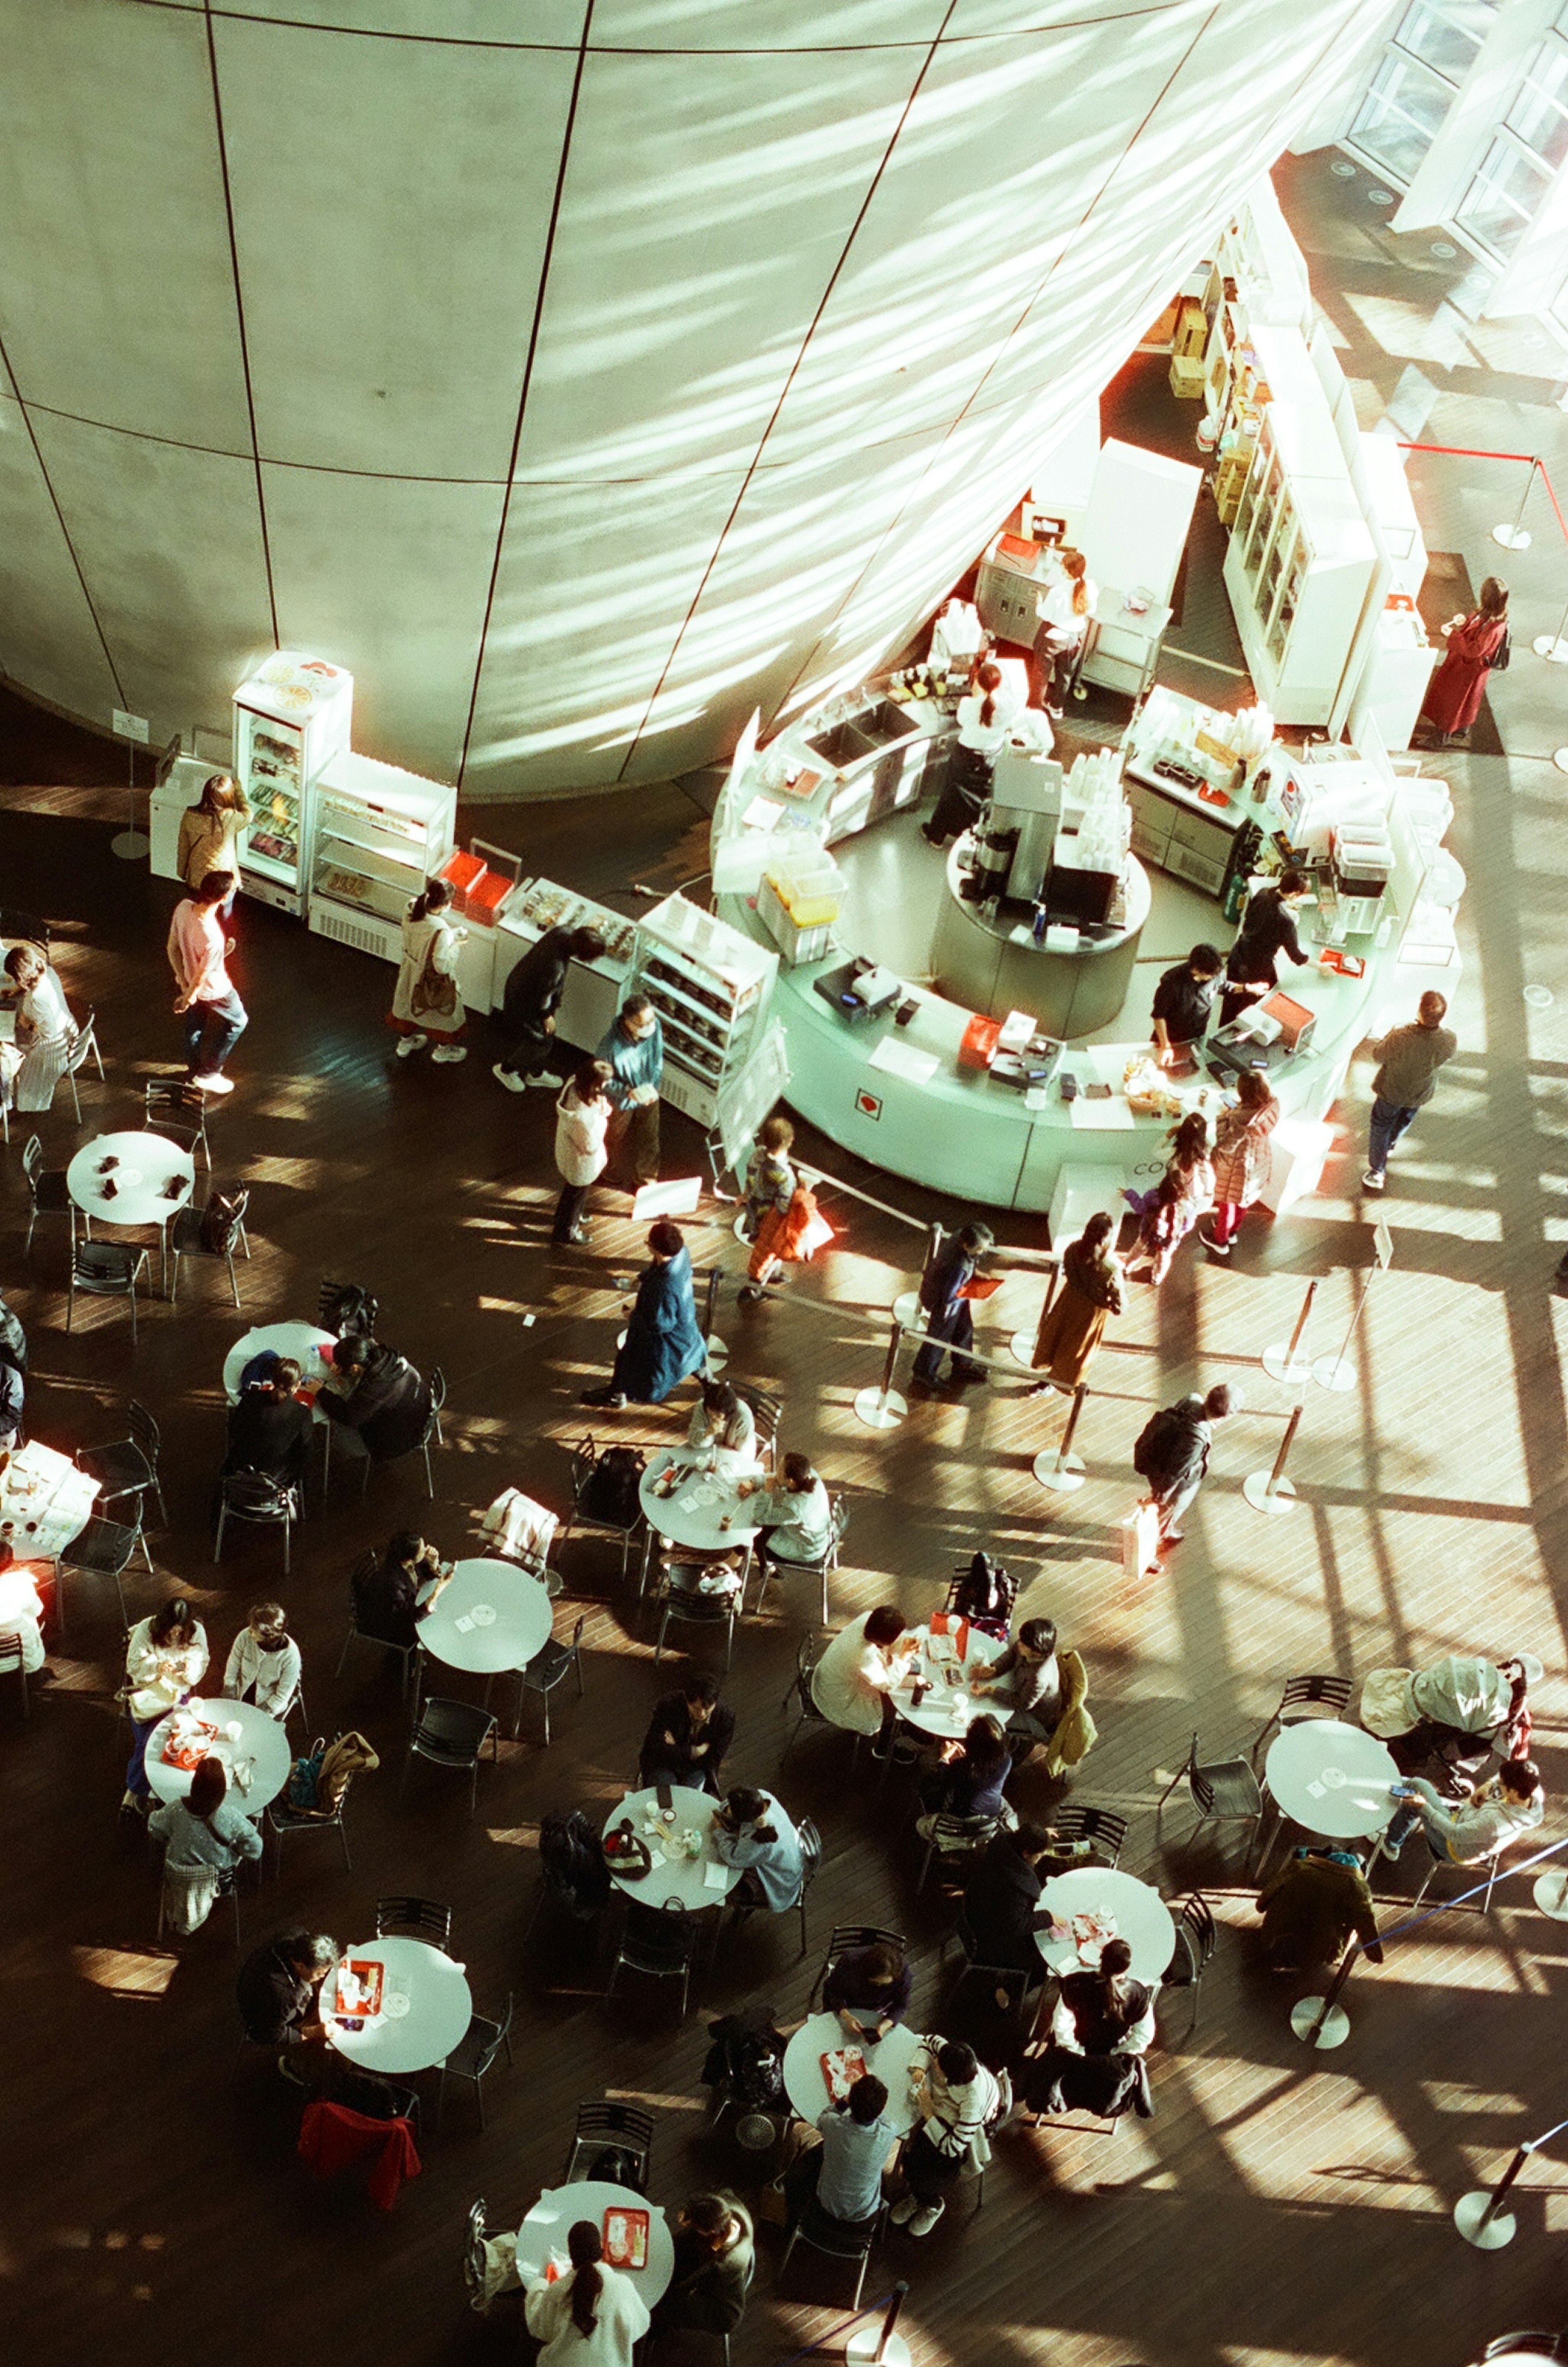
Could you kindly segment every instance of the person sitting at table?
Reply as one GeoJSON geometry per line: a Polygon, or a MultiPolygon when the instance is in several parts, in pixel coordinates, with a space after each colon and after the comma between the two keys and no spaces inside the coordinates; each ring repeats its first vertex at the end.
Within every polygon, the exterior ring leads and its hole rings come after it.
{"type": "MultiPolygon", "coordinates": [[[[964,1886],[962,1914],[966,1946],[975,1961],[995,1968],[1016,1970],[1030,1976],[1025,1991],[1043,1977],[1044,1966],[1033,1935],[1044,1876],[1069,1864],[1071,1852],[1060,1843],[1053,1829],[1026,1822],[997,1833],[974,1863],[964,1886]]],[[[994,1994],[1003,2010],[1012,2002],[1009,1987],[998,1984],[994,1994]]]]}
{"type": "Polygon", "coordinates": [[[724,2191],[694,2196],[677,2209],[673,2222],[674,2256],[671,2283],[651,2314],[655,2333],[691,2329],[728,2336],[740,2323],[754,2267],[754,2230],[750,2215],[732,2193],[724,2191]]]}
{"type": "Polygon", "coordinates": [[[630,1400],[661,1404],[684,1379],[705,1366],[708,1345],[696,1314],[691,1257],[679,1228],[667,1217],[651,1224],[647,1239],[651,1262],[639,1281],[622,1344],[617,1353],[608,1384],[582,1394],[581,1404],[619,1410],[630,1400]]]}
{"type": "Polygon", "coordinates": [[[734,1738],[734,1711],[719,1698],[718,1682],[709,1673],[692,1673],[678,1690],[662,1694],[655,1704],[640,1750],[638,1782],[643,1788],[655,1788],[661,1783],[719,1794],[718,1771],[734,1738]]]}
{"type": "Polygon", "coordinates": [[[805,1870],[800,1839],[791,1819],[772,1794],[749,1786],[731,1789],[710,1827],[716,1856],[726,1864],[745,1870],[730,1896],[733,1904],[783,1913],[796,1905],[805,1870]]]}
{"type": "Polygon", "coordinates": [[[1013,1639],[987,1667],[975,1671],[967,1680],[968,1691],[977,1697],[993,1699],[1009,1712],[1009,1730],[1027,1734],[1032,1740],[1048,1740],[1060,1714],[1062,1700],[1062,1673],[1057,1656],[1058,1630],[1054,1620],[1036,1616],[1022,1623],[1013,1639]]]}
{"type": "Polygon", "coordinates": [[[1005,1786],[1013,1764],[1000,1722],[987,1714],[973,1719],[964,1737],[942,1742],[934,1760],[918,1780],[919,1794],[929,1814],[918,1818],[916,1829],[922,1839],[931,1839],[933,1815],[941,1813],[965,1819],[997,1819],[1003,1814],[1005,1786]]]}
{"type": "Polygon", "coordinates": [[[1401,1803],[1380,1843],[1382,1855],[1397,1857],[1411,1831],[1420,1823],[1434,1860],[1459,1865],[1479,1865],[1497,1856],[1510,1842],[1541,1824],[1544,1813],[1544,1795],[1538,1769],[1529,1759],[1506,1760],[1496,1774],[1460,1802],[1446,1801],[1427,1778],[1404,1776],[1395,1793],[1401,1803]]]}
{"type": "Polygon", "coordinates": [[[145,1813],[151,1795],[144,1761],[147,1740],[153,1727],[175,1706],[186,1700],[208,1669],[209,1655],[206,1631],[186,1600],[175,1596],[131,1629],[127,1643],[125,1697],[132,1726],[132,1746],[127,1768],[121,1812],[145,1813]]]}
{"type": "Polygon", "coordinates": [[[12,1106],[22,1111],[47,1111],[78,1032],[58,978],[37,946],[26,944],[13,946],[6,956],[6,1000],[16,1002],[15,1040],[0,1044],[0,1090],[12,1106]]]}
{"type": "Polygon", "coordinates": [[[276,2065],[282,2074],[302,2087],[311,2084],[292,2058],[292,2051],[303,2045],[324,2045],[327,2036],[319,2016],[319,1991],[323,1981],[338,1962],[342,1953],[333,1938],[292,1926],[252,1952],[243,1965],[236,1981],[236,1999],[245,2036],[253,2044],[281,2049],[276,2065]]]}
{"type": "Polygon", "coordinates": [[[246,1626],[236,1637],[226,1663],[222,1690],[224,1698],[250,1703],[282,1723],[299,1693],[302,1663],[299,1648],[287,1631],[285,1610],[276,1603],[263,1603],[251,1607],[246,1626]]]}
{"type": "Polygon", "coordinates": [[[831,1723],[858,1734],[889,1737],[897,1715],[891,1693],[907,1670],[915,1646],[896,1606],[881,1605],[852,1621],[825,1648],[811,1674],[812,1704],[831,1723]]]}
{"type": "Polygon", "coordinates": [[[17,1362],[8,1341],[0,1338],[0,1451],[15,1447],[22,1433],[25,1405],[25,1379],[23,1365],[17,1362]]]}
{"type": "Polygon", "coordinates": [[[18,1372],[25,1374],[28,1368],[28,1357],[25,1331],[20,1319],[4,1298],[0,1297],[0,1351],[18,1372]]]}
{"type": "Polygon", "coordinates": [[[693,1410],[687,1432],[687,1445],[711,1457],[718,1450],[739,1455],[754,1456],[756,1444],[756,1422],[750,1407],[741,1399],[733,1385],[726,1381],[705,1377],[700,1384],[700,1397],[693,1410]]]}
{"type": "Polygon", "coordinates": [[[889,2095],[885,2082],[870,2071],[852,2080],[845,2096],[828,2104],[814,2124],[818,2143],[807,2142],[784,2179],[791,2225],[797,2220],[807,2200],[841,2226],[861,2227],[881,2209],[883,2178],[900,2135],[885,2117],[889,2095]]]}
{"type": "Polygon", "coordinates": [[[1373,1962],[1382,1962],[1374,1903],[1360,1861],[1349,1851],[1317,1845],[1299,1846],[1258,1893],[1256,1905],[1263,1919],[1261,1937],[1270,1965],[1280,1972],[1326,1971],[1337,1965],[1353,1932],[1360,1940],[1366,1955],[1373,1962]]]}
{"type": "Polygon", "coordinates": [[[378,1566],[351,1578],[357,1632],[400,1649],[411,1649],[417,1641],[418,1627],[451,1580],[452,1571],[442,1572],[436,1549],[414,1531],[395,1532],[378,1566]],[[420,1594],[427,1585],[431,1590],[422,1603],[420,1594]]]}
{"type": "Polygon", "coordinates": [[[826,1976],[822,1995],[823,2010],[835,2012],[849,2036],[875,2042],[886,2036],[907,2014],[912,1996],[912,1970],[904,1953],[888,1942],[880,1942],[841,1951],[826,1976]]]}
{"type": "Polygon", "coordinates": [[[604,2265],[602,2235],[594,2221],[575,2221],[566,2235],[570,2268],[549,2282],[542,2276],[526,2293],[525,2315],[527,2330],[540,2345],[536,2367],[633,2367],[635,2349],[650,2324],[649,2313],[632,2275],[604,2265]]]}
{"type": "Polygon", "coordinates": [[[358,1334],[348,1334],[335,1342],[331,1355],[335,1373],[320,1392],[316,1401],[334,1426],[338,1443],[352,1455],[367,1455],[374,1461],[391,1460],[418,1447],[424,1433],[432,1405],[430,1386],[406,1358],[390,1347],[358,1334]]]}
{"type": "Polygon", "coordinates": [[[165,1844],[165,1919],[175,1931],[186,1937],[202,1926],[219,1895],[230,1888],[240,1863],[261,1860],[265,1844],[257,1823],[227,1799],[228,1777],[222,1761],[210,1754],[197,1763],[186,1797],[162,1805],[148,1818],[148,1832],[165,1844]],[[181,1879],[186,1869],[197,1869],[194,1878],[181,1879]]]}
{"type": "Polygon", "coordinates": [[[760,1525],[755,1547],[760,1557],[795,1564],[813,1564],[824,1559],[833,1545],[832,1508],[827,1489],[807,1455],[794,1451],[784,1455],[778,1478],[770,1485],[758,1478],[743,1478],[737,1484],[737,1494],[741,1500],[754,1499],[750,1515],[760,1525]]]}
{"type": "Polygon", "coordinates": [[[312,1427],[311,1411],[296,1396],[302,1378],[300,1365],[290,1357],[274,1356],[267,1377],[244,1387],[228,1414],[226,1457],[221,1467],[224,1475],[243,1471],[258,1472],[303,1496],[312,1427]]]}
{"type": "Polygon", "coordinates": [[[910,2067],[910,2093],[919,2118],[904,2151],[901,2168],[909,2191],[889,2212],[892,2221],[918,2237],[930,2233],[944,2212],[947,2191],[966,2171],[978,2172],[990,2157],[987,2131],[1000,2101],[997,2079],[965,2043],[929,2038],[910,2067]]]}
{"type": "Polygon", "coordinates": [[[1156,1988],[1131,1978],[1131,1943],[1119,1936],[1102,1945],[1098,1969],[1079,1969],[1062,1977],[1048,2039],[1027,2050],[1020,2101],[1035,2116],[1081,2110],[1111,2120],[1131,2109],[1143,2117],[1153,2117],[1146,2071],[1142,2058],[1155,2034],[1156,1988]]]}

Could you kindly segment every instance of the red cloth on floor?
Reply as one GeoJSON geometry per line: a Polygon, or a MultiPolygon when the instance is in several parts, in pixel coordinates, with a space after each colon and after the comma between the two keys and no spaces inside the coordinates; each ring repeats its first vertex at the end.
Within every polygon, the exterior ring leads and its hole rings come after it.
{"type": "Polygon", "coordinates": [[[407,2119],[376,2120],[336,2103],[313,2101],[303,2113],[298,2152],[321,2176],[326,2177],[371,2155],[377,2157],[367,2182],[370,2199],[379,2209],[391,2210],[402,2181],[418,2175],[422,2168],[407,2119]]]}

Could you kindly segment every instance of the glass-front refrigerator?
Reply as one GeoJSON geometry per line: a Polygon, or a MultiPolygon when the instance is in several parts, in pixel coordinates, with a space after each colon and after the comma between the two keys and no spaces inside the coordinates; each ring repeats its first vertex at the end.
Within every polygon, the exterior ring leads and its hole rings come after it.
{"type": "Polygon", "coordinates": [[[265,660],[234,694],[234,772],[253,813],[241,850],[241,886],[244,892],[297,915],[304,907],[313,831],[312,798],[315,781],[333,758],[349,746],[352,720],[353,678],[345,670],[301,653],[282,651],[265,660]]]}
{"type": "Polygon", "coordinates": [[[395,962],[400,956],[400,924],[408,904],[439,867],[451,846],[457,790],[344,749],[331,759],[312,789],[312,847],[308,919],[310,930],[395,962]]]}

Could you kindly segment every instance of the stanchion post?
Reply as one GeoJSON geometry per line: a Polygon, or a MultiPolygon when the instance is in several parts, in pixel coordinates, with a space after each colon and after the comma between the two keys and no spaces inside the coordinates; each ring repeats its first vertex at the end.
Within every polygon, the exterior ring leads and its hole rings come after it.
{"type": "Polygon", "coordinates": [[[1308,1282],[1302,1307],[1289,1342],[1282,1347],[1276,1343],[1265,1349],[1260,1359],[1263,1369],[1273,1378],[1284,1383],[1308,1378],[1311,1373],[1311,1359],[1297,1360],[1297,1351],[1310,1319],[1318,1285],[1318,1277],[1311,1277],[1308,1282]]]}
{"type": "Polygon", "coordinates": [[[1529,461],[1525,485],[1515,519],[1511,526],[1499,524],[1492,529],[1492,538],[1501,546],[1511,550],[1522,550],[1529,548],[1531,537],[1522,529],[1523,515],[1533,483],[1534,473],[1540,465],[1539,457],[1532,457],[1529,461]]]}
{"type": "Polygon", "coordinates": [[[854,1399],[854,1410],[858,1419],[873,1429],[885,1430],[898,1426],[908,1412],[908,1402],[892,1386],[898,1353],[904,1335],[904,1327],[896,1314],[892,1319],[887,1351],[881,1382],[878,1387],[862,1389],[854,1399]]]}
{"type": "Polygon", "coordinates": [[[1337,1356],[1325,1356],[1315,1361],[1311,1367],[1311,1376],[1317,1385],[1333,1393],[1344,1393],[1354,1389],[1357,1382],[1356,1369],[1349,1358],[1349,1352],[1371,1284],[1376,1268],[1371,1268],[1366,1274],[1348,1326],[1341,1350],[1337,1356]]]}
{"type": "Polygon", "coordinates": [[[1565,605],[1563,615],[1555,635],[1536,637],[1532,644],[1535,654],[1555,663],[1568,663],[1568,605],[1565,605]]]}
{"type": "Polygon", "coordinates": [[[1254,1511],[1271,1516],[1279,1516],[1293,1509],[1295,1499],[1293,1484],[1283,1476],[1285,1464],[1304,1410],[1299,1402],[1292,1410],[1272,1467],[1268,1473],[1250,1473],[1243,1482],[1244,1498],[1254,1511]]]}
{"type": "Polygon", "coordinates": [[[1043,1450],[1033,1462],[1033,1473],[1039,1484],[1055,1492],[1072,1492],[1085,1484],[1083,1461],[1069,1452],[1088,1391],[1086,1383],[1080,1382],[1074,1388],[1070,1411],[1057,1448],[1043,1450]]]}
{"type": "Polygon", "coordinates": [[[1536,2137],[1522,2142],[1492,2190],[1476,2190],[1462,2196],[1454,2207],[1453,2217],[1458,2233],[1473,2248],[1490,2250],[1504,2248],[1517,2231],[1515,2216],[1500,2207],[1529,2157],[1568,2126],[1568,2122],[1561,2122],[1536,2137]]]}
{"type": "Polygon", "coordinates": [[[722,1276],[720,1268],[716,1267],[708,1272],[704,1329],[708,1353],[708,1366],[710,1373],[719,1372],[728,1361],[729,1353],[727,1342],[718,1336],[715,1329],[717,1301],[722,1276]]]}
{"type": "Polygon", "coordinates": [[[894,2331],[908,2285],[902,2280],[894,2286],[880,2324],[859,2327],[846,2339],[843,2355],[849,2367],[911,2367],[910,2351],[905,2339],[894,2331]]]}
{"type": "Polygon", "coordinates": [[[884,2360],[908,2288],[907,2282],[900,2281],[894,2287],[880,2331],[874,2357],[879,2367],[884,2360]]]}
{"type": "Polygon", "coordinates": [[[1323,2050],[1339,2045],[1349,2033],[1349,2016],[1337,2004],[1360,1951],[1360,1942],[1353,1938],[1325,1997],[1302,1999],[1292,2010],[1291,2022],[1293,2033],[1305,2044],[1323,2050]]]}

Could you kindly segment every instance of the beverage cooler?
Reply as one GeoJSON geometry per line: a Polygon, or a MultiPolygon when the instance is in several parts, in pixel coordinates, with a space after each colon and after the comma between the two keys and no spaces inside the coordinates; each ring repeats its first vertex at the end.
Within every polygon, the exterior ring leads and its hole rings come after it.
{"type": "Polygon", "coordinates": [[[281,651],[267,659],[234,694],[234,773],[253,810],[241,854],[241,887],[245,893],[298,916],[305,906],[313,834],[312,792],[327,764],[349,746],[354,681],[346,671],[297,652],[281,651]]]}
{"type": "Polygon", "coordinates": [[[438,869],[452,844],[457,790],[344,749],[333,755],[313,786],[313,844],[309,878],[308,921],[311,931],[394,962],[400,957],[400,923],[410,901],[438,869]]]}

